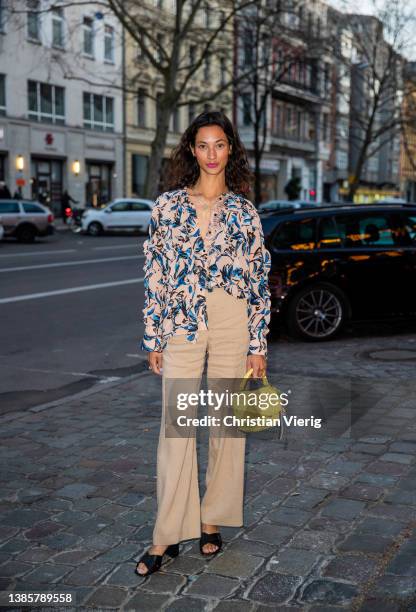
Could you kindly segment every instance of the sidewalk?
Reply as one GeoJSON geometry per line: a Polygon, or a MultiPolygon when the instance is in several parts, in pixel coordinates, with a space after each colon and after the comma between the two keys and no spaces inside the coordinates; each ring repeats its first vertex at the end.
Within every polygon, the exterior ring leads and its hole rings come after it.
{"type": "MultiPolygon", "coordinates": [[[[166,564],[162,571],[144,579],[134,574],[135,562],[151,543],[155,507],[155,460],[160,421],[161,379],[146,371],[132,379],[40,411],[32,410],[3,417],[1,431],[1,469],[0,585],[2,590],[47,591],[77,591],[77,609],[150,610],[239,612],[269,610],[395,612],[416,610],[416,391],[412,354],[416,349],[413,336],[384,338],[344,339],[325,344],[275,343],[269,349],[269,381],[283,389],[339,388],[352,398],[354,420],[350,435],[327,437],[299,437],[286,430],[286,439],[278,441],[273,431],[247,435],[247,449],[244,528],[222,528],[225,549],[210,561],[200,557],[197,540],[182,543],[180,556],[166,564]]],[[[206,436],[202,436],[199,452],[201,496],[207,455],[206,436]]]]}

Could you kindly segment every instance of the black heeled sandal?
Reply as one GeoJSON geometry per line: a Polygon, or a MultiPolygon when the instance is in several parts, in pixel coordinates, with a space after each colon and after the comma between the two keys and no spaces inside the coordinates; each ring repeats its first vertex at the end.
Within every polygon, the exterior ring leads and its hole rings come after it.
{"type": "Polygon", "coordinates": [[[211,556],[215,555],[221,551],[222,545],[222,540],[220,532],[210,533],[202,532],[201,537],[199,543],[200,551],[203,556],[211,556]],[[215,551],[211,552],[203,552],[203,546],[209,543],[213,544],[219,547],[215,551]]]}
{"type": "Polygon", "coordinates": [[[161,566],[164,555],[167,555],[173,558],[177,557],[179,554],[179,544],[175,544],[169,545],[165,551],[162,555],[151,554],[147,552],[140,558],[136,565],[135,572],[138,576],[144,577],[149,575],[159,570],[161,566]],[[138,570],[139,563],[144,563],[148,570],[145,574],[141,574],[138,570]]]}

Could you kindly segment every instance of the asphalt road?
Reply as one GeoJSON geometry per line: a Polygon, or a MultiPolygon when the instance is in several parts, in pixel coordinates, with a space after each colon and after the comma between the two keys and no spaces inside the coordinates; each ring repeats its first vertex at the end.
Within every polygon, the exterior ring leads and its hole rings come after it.
{"type": "MultiPolygon", "coordinates": [[[[60,399],[97,385],[143,371],[147,366],[147,354],[138,347],[143,333],[142,312],[144,295],[143,290],[143,236],[127,234],[101,236],[96,238],[62,231],[27,246],[10,239],[0,242],[0,414],[36,406],[60,399]]],[[[344,341],[352,340],[358,354],[361,344],[371,337],[389,345],[393,339],[398,350],[406,344],[407,335],[416,333],[416,321],[395,321],[383,324],[368,321],[361,325],[347,326],[339,338],[344,341]]],[[[288,350],[282,344],[295,342],[281,335],[279,325],[273,325],[269,339],[270,351],[276,351],[278,357],[288,350]]],[[[296,349],[300,356],[308,355],[312,349],[309,343],[296,342],[296,349]]],[[[320,345],[324,355],[331,355],[332,342],[320,345]]]]}
{"type": "Polygon", "coordinates": [[[61,398],[100,383],[141,371],[147,364],[147,355],[138,348],[142,333],[143,283],[143,236],[129,234],[105,236],[95,238],[63,231],[24,246],[10,239],[0,242],[0,413],[23,409],[61,398]]]}

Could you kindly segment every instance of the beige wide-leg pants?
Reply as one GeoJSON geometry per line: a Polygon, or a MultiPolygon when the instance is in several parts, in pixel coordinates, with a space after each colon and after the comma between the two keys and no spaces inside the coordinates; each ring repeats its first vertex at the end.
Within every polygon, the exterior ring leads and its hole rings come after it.
{"type": "MultiPolygon", "coordinates": [[[[162,418],[157,453],[157,494],[158,510],[153,533],[153,545],[170,545],[186,539],[200,538],[201,532],[201,522],[219,526],[243,526],[244,465],[246,436],[230,437],[214,435],[210,429],[208,461],[205,481],[206,491],[201,503],[199,494],[196,437],[165,437],[165,390],[163,390],[162,418]]],[[[191,390],[198,392],[208,350],[207,378],[242,378],[246,371],[246,361],[249,344],[247,301],[230,295],[222,288],[217,287],[206,293],[209,330],[201,330],[196,344],[188,341],[185,334],[176,334],[170,338],[163,352],[163,388],[165,379],[192,379],[191,386],[199,387],[191,390]]]]}

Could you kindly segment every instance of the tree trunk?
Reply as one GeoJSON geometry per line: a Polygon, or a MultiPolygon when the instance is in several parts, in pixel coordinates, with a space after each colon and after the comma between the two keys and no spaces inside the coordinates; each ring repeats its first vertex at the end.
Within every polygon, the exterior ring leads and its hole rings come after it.
{"type": "Polygon", "coordinates": [[[261,153],[259,149],[258,135],[257,126],[255,128],[254,151],[255,172],[254,191],[255,206],[257,207],[261,202],[261,166],[260,168],[261,160],[261,153]]]}
{"type": "Polygon", "coordinates": [[[147,175],[145,186],[145,197],[154,200],[159,194],[159,187],[162,169],[163,160],[167,139],[171,110],[170,106],[161,101],[157,115],[158,119],[156,127],[155,137],[152,142],[147,175]]]}

